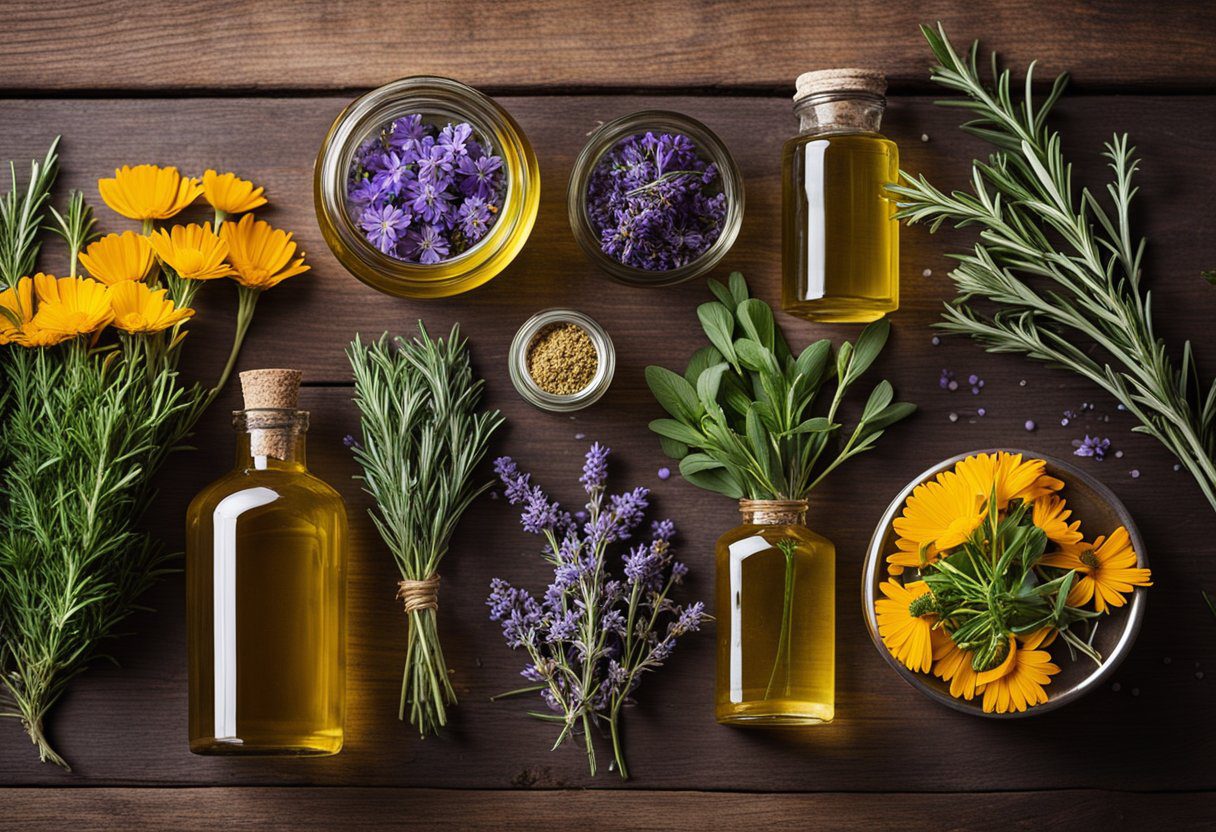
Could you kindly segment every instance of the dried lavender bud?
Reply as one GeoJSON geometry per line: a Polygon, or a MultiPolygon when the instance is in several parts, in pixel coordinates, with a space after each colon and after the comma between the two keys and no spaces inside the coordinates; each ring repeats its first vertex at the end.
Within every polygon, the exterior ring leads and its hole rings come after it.
{"type": "Polygon", "coordinates": [[[1028,420],[1024,423],[1024,427],[1026,431],[1030,432],[1035,430],[1037,426],[1033,420],[1028,420]]]}
{"type": "Polygon", "coordinates": [[[600,236],[601,251],[624,265],[648,271],[667,271],[684,266],[700,257],[720,236],[728,207],[717,166],[702,159],[691,139],[681,133],[644,133],[625,138],[599,158],[588,180],[586,203],[591,226],[600,236]]]}

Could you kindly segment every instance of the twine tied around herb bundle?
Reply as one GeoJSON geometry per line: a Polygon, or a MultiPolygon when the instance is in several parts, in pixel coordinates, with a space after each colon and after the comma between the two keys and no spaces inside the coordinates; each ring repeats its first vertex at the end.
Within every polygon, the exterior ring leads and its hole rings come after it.
{"type": "Polygon", "coordinates": [[[437,598],[440,579],[439,574],[433,574],[422,580],[402,579],[398,584],[397,598],[403,602],[405,613],[410,614],[427,610],[437,610],[438,604],[437,598]]]}

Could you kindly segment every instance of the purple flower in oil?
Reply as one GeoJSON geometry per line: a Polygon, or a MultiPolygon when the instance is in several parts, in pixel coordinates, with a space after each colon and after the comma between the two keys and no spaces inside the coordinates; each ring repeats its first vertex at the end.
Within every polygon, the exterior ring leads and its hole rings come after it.
{"type": "Polygon", "coordinates": [[[418,231],[410,230],[404,238],[403,245],[409,258],[423,264],[437,264],[447,257],[449,250],[449,245],[438,227],[434,225],[425,225],[418,231]]]}
{"type": "Polygon", "coordinates": [[[389,146],[406,150],[411,149],[425,136],[425,128],[420,114],[409,114],[394,121],[388,139],[389,146]]]}
{"type": "Polygon", "coordinates": [[[366,206],[378,200],[385,191],[374,177],[368,177],[360,180],[349,189],[348,196],[352,203],[359,206],[366,206]]]}
{"type": "Polygon", "coordinates": [[[1086,457],[1090,457],[1100,461],[1103,460],[1111,445],[1109,438],[1092,437],[1087,434],[1083,439],[1075,440],[1072,443],[1075,449],[1073,453],[1077,456],[1086,457]]]}
{"type": "Polygon", "coordinates": [[[501,158],[497,156],[483,156],[474,159],[470,156],[464,156],[457,162],[457,171],[461,177],[461,191],[469,196],[475,196],[488,200],[496,195],[500,187],[502,164],[501,158]]]}
{"type": "Polygon", "coordinates": [[[457,213],[461,229],[468,238],[472,241],[480,240],[486,233],[492,218],[491,213],[483,198],[476,196],[469,196],[461,205],[457,213]]]}
{"type": "Polygon", "coordinates": [[[443,219],[448,212],[452,196],[445,191],[439,189],[432,183],[417,180],[409,184],[406,191],[407,196],[410,200],[410,206],[414,213],[423,221],[429,223],[434,223],[443,219]]]}
{"type": "Polygon", "coordinates": [[[436,144],[418,157],[418,171],[417,176],[420,181],[442,188],[446,186],[449,174],[453,171],[453,164],[450,150],[436,144]]]}
{"type": "Polygon", "coordinates": [[[442,149],[449,158],[468,156],[469,150],[469,143],[472,136],[472,127],[467,123],[449,124],[441,130],[437,140],[437,148],[442,149]]]}
{"type": "Polygon", "coordinates": [[[401,209],[390,205],[368,206],[360,216],[360,226],[366,233],[369,241],[382,252],[387,253],[393,252],[402,233],[409,226],[411,219],[410,215],[401,209]]]}

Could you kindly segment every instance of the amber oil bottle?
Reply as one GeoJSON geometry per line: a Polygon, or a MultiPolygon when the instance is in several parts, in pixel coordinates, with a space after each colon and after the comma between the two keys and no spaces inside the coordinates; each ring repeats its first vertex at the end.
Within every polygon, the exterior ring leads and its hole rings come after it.
{"type": "Polygon", "coordinates": [[[899,162],[897,145],[879,132],[885,104],[886,79],[881,73],[860,69],[835,69],[804,73],[797,80],[794,110],[800,121],[800,134],[785,143],[782,160],[783,192],[782,248],[783,274],[782,306],[786,312],[815,322],[870,322],[898,309],[899,253],[895,202],[885,189],[898,180],[899,162]]]}
{"type": "Polygon", "coordinates": [[[191,751],[201,754],[324,755],[337,753],[343,745],[344,700],[346,513],[339,493],[309,472],[304,452],[309,413],[297,408],[300,373],[293,370],[257,370],[240,374],[247,408],[234,414],[237,441],[236,464],[230,472],[202,490],[189,507],[187,525],[187,594],[189,673],[189,739],[191,751]]]}

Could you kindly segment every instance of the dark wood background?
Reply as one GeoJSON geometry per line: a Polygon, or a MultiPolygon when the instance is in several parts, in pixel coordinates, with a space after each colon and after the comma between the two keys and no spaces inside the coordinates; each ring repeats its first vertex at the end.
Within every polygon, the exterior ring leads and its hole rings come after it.
{"type": "MultiPolygon", "coordinates": [[[[1088,828],[1100,823],[1141,829],[1168,815],[1178,828],[1209,824],[1216,804],[1216,626],[1198,591],[1216,589],[1216,518],[1194,484],[1109,401],[1074,377],[951,339],[933,347],[930,327],[950,290],[947,254],[967,237],[903,231],[902,308],[893,318],[893,341],[874,372],[922,409],[866,456],[831,477],[815,497],[809,524],[838,543],[838,719],[831,727],[791,732],[740,731],[713,723],[713,628],[682,643],[667,669],[647,680],[624,729],[634,781],[588,776],[580,748],[550,750],[551,730],[522,716],[523,702],[489,702],[489,696],[516,685],[520,659],[503,645],[482,604],[491,576],[543,588],[546,571],[508,506],[485,498],[471,510],[443,567],[441,630],[461,703],[445,736],[421,740],[395,717],[405,634],[390,560],[371,527],[341,437],[356,427],[343,348],[355,333],[410,332],[419,317],[435,332],[461,321],[494,404],[510,419],[497,444],[561,497],[575,501],[582,450],[593,439],[613,447],[617,486],[648,485],[681,530],[680,552],[694,570],[686,598],[711,596],[713,539],[737,522],[733,504],[656,473],[666,462],[645,426],[658,412],[642,381],[647,363],[680,367],[701,339],[693,308],[708,296],[702,282],[649,292],[608,283],[581,256],[566,224],[563,193],[574,155],[596,123],[645,107],[673,108],[703,120],[720,134],[742,167],[748,194],[743,233],[717,275],[739,268],[757,292],[775,303],[779,278],[779,145],[797,130],[789,99],[795,74],[813,68],[856,64],[884,69],[892,81],[885,131],[901,145],[905,169],[926,172],[936,184],[961,184],[982,147],[958,132],[959,112],[934,106],[918,23],[942,19],[959,45],[979,36],[1019,66],[1037,57],[1044,75],[1071,69],[1076,80],[1057,117],[1079,177],[1105,184],[1101,144],[1113,131],[1129,131],[1144,160],[1135,219],[1149,241],[1147,269],[1159,329],[1175,350],[1191,336],[1202,366],[1216,373],[1216,292],[1199,275],[1216,264],[1211,205],[1216,154],[1216,6],[1178,2],[781,2],[273,3],[250,0],[160,4],[119,1],[70,4],[5,2],[0,50],[0,158],[26,162],[63,133],[60,198],[73,186],[92,197],[106,231],[130,227],[96,198],[96,179],[129,162],[233,170],[267,187],[272,223],[296,231],[314,268],[265,296],[239,366],[297,366],[305,371],[312,468],[344,492],[352,514],[348,741],[340,756],[309,761],[195,758],[187,750],[182,576],[164,579],[112,652],[122,667],[98,664],[81,677],[52,719],[52,736],[75,772],[40,765],[16,722],[0,724],[0,829],[257,829],[292,826],[506,828],[572,827],[1088,828]],[[1116,682],[1064,711],[1009,723],[951,713],[921,697],[891,672],[868,640],[857,600],[863,549],[884,506],[908,479],[942,457],[973,448],[1012,444],[1063,457],[1085,432],[1108,435],[1125,456],[1084,464],[1117,492],[1139,520],[1155,571],[1144,630],[1116,682]],[[544,185],[539,220],[525,253],[491,284],[460,298],[426,304],[383,297],[349,277],[320,241],[311,203],[312,162],[325,129],[351,97],[388,80],[415,73],[449,74],[493,93],[520,121],[538,152],[544,185]],[[521,402],[506,377],[506,349],[517,326],[535,310],[560,304],[585,310],[608,328],[620,351],[616,382],[601,403],[572,417],[542,413],[521,402]],[[986,378],[982,396],[938,389],[941,368],[986,378]],[[1087,419],[1061,428],[1061,411],[1094,402],[1087,419]]],[[[186,501],[226,468],[233,442],[226,414],[238,401],[230,390],[205,420],[194,452],[171,461],[152,523],[178,549],[186,501]]],[[[230,332],[233,289],[208,286],[191,334],[193,373],[214,374],[230,332]]],[[[790,340],[854,337],[856,327],[810,325],[781,316],[790,340]]],[[[42,267],[62,271],[62,254],[50,247],[42,267]]]]}

